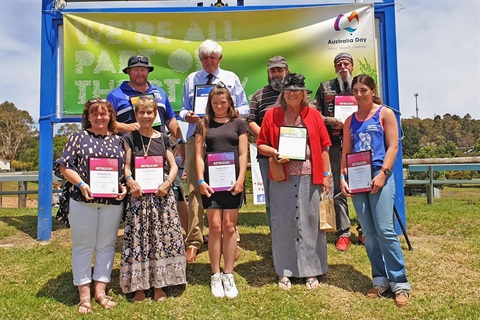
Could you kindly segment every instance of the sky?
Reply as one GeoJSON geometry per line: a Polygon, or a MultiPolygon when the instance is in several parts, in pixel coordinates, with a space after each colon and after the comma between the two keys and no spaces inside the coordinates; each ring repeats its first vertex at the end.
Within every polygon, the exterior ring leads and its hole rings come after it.
{"type": "MultiPolygon", "coordinates": [[[[480,0],[459,0],[455,1],[431,0],[400,0],[396,5],[397,50],[399,83],[400,109],[402,119],[416,117],[416,100],[414,94],[418,93],[418,118],[431,118],[448,113],[463,117],[468,113],[472,118],[480,120],[480,0]]],[[[7,101],[14,103],[18,109],[27,110],[35,121],[38,123],[40,94],[41,16],[41,0],[0,0],[0,103],[7,101]]],[[[289,1],[245,0],[245,5],[251,5],[255,2],[282,4],[289,1]]],[[[315,3],[315,0],[292,0],[291,3],[315,3]]],[[[205,7],[217,0],[203,1],[205,7]]],[[[191,0],[192,6],[202,0],[191,0]]],[[[236,1],[226,0],[231,5],[235,5],[236,1]]],[[[326,1],[316,1],[320,3],[329,3],[326,1]]],[[[72,3],[67,6],[72,7],[76,4],[72,3]]],[[[168,5],[172,6],[173,0],[168,5]]]]}

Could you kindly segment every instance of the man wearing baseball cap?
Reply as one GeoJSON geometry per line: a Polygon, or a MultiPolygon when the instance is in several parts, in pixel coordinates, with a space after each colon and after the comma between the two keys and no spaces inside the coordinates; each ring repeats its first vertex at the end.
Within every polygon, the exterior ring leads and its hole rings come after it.
{"type": "MultiPolygon", "coordinates": [[[[268,85],[256,91],[252,97],[250,105],[250,114],[247,120],[248,122],[249,131],[256,137],[258,136],[265,113],[276,103],[282,89],[283,81],[288,73],[289,73],[288,64],[285,58],[281,56],[274,56],[268,60],[267,67],[268,81],[268,85]]],[[[266,202],[266,210],[269,224],[270,226],[269,179],[268,174],[269,168],[268,161],[268,157],[262,155],[258,152],[257,157],[263,182],[266,202]]]]}
{"type": "Polygon", "coordinates": [[[129,76],[129,81],[125,81],[118,87],[113,90],[108,94],[107,99],[112,105],[116,113],[117,123],[117,128],[120,133],[130,132],[138,129],[139,125],[136,121],[134,113],[134,107],[136,99],[141,96],[147,96],[156,100],[158,107],[157,119],[154,122],[154,129],[161,132],[165,132],[165,125],[176,140],[183,141],[183,136],[168,98],[164,90],[151,84],[148,80],[149,73],[153,71],[154,67],[149,64],[149,59],[145,56],[137,55],[129,58],[126,66],[122,71],[129,76]]]}
{"type": "MultiPolygon", "coordinates": [[[[343,122],[334,117],[334,106],[335,96],[340,95],[352,95],[352,89],[351,84],[353,79],[352,74],[354,66],[354,62],[352,56],[347,53],[343,52],[336,55],[334,59],[334,66],[337,77],[331,80],[321,83],[315,95],[315,103],[318,109],[322,114],[332,143],[329,152],[332,173],[334,181],[335,206],[337,230],[336,235],[338,239],[336,243],[336,248],[341,251],[347,250],[351,244],[350,235],[351,237],[350,228],[351,224],[349,216],[348,206],[346,197],[340,192],[340,164],[342,156],[341,152],[342,150],[343,122]]],[[[363,235],[359,226],[358,230],[359,232],[359,243],[363,244],[363,235]]]]}

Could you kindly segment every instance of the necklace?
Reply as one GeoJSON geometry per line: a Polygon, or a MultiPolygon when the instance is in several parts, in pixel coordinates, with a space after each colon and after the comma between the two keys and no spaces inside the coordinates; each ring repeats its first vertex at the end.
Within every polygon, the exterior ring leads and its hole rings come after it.
{"type": "Polygon", "coordinates": [[[148,152],[152,138],[150,136],[149,141],[147,145],[147,147],[145,150],[145,145],[143,141],[143,136],[141,136],[141,140],[144,154],[145,158],[148,154],[148,152]]]}
{"type": "Polygon", "coordinates": [[[296,112],[295,116],[292,123],[290,125],[289,122],[287,120],[287,114],[285,111],[284,121],[286,126],[297,126],[298,124],[298,119],[300,111],[299,109],[298,112],[296,112]]]}
{"type": "Polygon", "coordinates": [[[214,121],[218,123],[226,123],[230,120],[228,116],[223,116],[225,117],[214,117],[214,121]],[[222,120],[225,119],[227,120],[222,120]]]}

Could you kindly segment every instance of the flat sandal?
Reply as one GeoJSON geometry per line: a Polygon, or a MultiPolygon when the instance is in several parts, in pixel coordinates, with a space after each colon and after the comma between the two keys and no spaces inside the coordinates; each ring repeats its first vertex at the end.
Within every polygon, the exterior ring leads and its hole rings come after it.
{"type": "Polygon", "coordinates": [[[112,308],[116,306],[116,304],[113,300],[112,302],[112,297],[105,295],[107,294],[103,294],[95,298],[95,301],[101,306],[106,309],[108,309],[112,308]]]}

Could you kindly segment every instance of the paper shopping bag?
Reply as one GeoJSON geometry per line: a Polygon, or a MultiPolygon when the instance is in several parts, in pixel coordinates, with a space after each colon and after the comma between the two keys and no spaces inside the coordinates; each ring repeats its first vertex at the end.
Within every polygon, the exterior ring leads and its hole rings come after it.
{"type": "Polygon", "coordinates": [[[337,230],[336,225],[336,221],[334,205],[334,199],[326,194],[326,192],[322,192],[321,197],[319,208],[319,212],[320,220],[319,227],[320,231],[327,232],[336,232],[337,230]]]}

